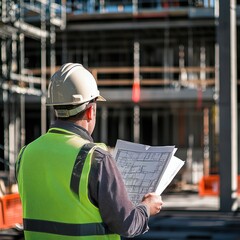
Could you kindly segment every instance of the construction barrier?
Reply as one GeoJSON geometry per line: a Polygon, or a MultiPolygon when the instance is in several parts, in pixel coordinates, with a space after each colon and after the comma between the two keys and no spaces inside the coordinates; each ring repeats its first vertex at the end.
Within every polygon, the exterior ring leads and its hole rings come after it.
{"type": "MultiPolygon", "coordinates": [[[[200,196],[218,196],[220,191],[219,189],[220,185],[220,179],[219,175],[210,175],[208,176],[203,176],[201,180],[200,179],[198,187],[199,186],[198,190],[200,196]]],[[[240,176],[238,176],[238,185],[237,192],[240,196],[240,176]]]]}
{"type": "Polygon", "coordinates": [[[2,229],[14,227],[17,224],[21,224],[23,223],[22,214],[22,206],[20,198],[20,195],[17,193],[12,193],[14,194],[9,194],[5,195],[0,198],[0,228],[2,229]]]}

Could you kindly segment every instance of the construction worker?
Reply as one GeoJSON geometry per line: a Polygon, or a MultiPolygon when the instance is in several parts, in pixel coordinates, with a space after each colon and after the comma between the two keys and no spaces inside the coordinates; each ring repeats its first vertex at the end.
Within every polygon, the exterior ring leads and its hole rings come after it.
{"type": "Polygon", "coordinates": [[[94,144],[91,135],[95,126],[97,101],[106,101],[99,93],[94,76],[80,64],[74,63],[69,63],[63,65],[51,78],[48,90],[47,105],[54,107],[57,119],[47,132],[26,146],[20,151],[16,166],[16,172],[23,209],[23,219],[25,240],[52,240],[59,239],[63,240],[78,239],[120,239],[120,236],[133,237],[148,231],[148,221],[150,216],[157,214],[161,210],[162,204],[161,197],[154,193],[149,193],[144,196],[142,202],[135,206],[129,199],[123,180],[114,160],[104,144],[94,144]]]}

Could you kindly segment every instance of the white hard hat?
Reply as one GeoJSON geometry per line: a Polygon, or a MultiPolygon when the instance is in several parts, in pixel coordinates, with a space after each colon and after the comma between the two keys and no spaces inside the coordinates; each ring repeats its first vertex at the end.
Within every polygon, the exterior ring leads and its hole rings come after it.
{"type": "Polygon", "coordinates": [[[98,101],[106,101],[100,94],[97,86],[96,81],[91,73],[80,64],[76,63],[66,63],[51,77],[50,82],[48,89],[48,93],[46,103],[47,106],[59,106],[55,109],[57,117],[67,117],[75,115],[80,112],[86,109],[86,107],[90,101],[95,99],[98,101]],[[64,107],[70,105],[74,107],[70,111],[64,107]]]}

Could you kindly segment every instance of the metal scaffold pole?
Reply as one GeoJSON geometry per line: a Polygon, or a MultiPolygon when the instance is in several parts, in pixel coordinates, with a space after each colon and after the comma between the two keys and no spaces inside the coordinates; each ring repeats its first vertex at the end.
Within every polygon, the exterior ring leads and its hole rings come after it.
{"type": "MultiPolygon", "coordinates": [[[[55,27],[52,23],[51,25],[51,19],[54,18],[54,12],[53,10],[54,0],[50,0],[50,22],[49,20],[50,30],[49,46],[50,48],[50,75],[52,76],[54,74],[56,65],[56,56],[55,49],[56,35],[55,31],[56,31],[55,27]]],[[[52,108],[49,109],[49,115],[50,121],[51,123],[54,119],[54,112],[52,108]]],[[[46,111],[47,113],[47,108],[46,111]]]]}
{"type": "MultiPolygon", "coordinates": [[[[23,94],[21,94],[20,99],[20,132],[21,136],[20,143],[20,147],[24,146],[25,144],[26,131],[25,130],[25,95],[23,94]]],[[[23,33],[20,32],[18,36],[19,44],[19,50],[20,48],[19,55],[19,67],[18,71],[22,79],[23,74],[24,66],[25,51],[24,53],[25,46],[24,42],[25,38],[23,33]]],[[[19,11],[20,13],[20,21],[23,21],[23,16],[24,12],[22,7],[20,7],[19,11]]],[[[19,1],[20,6],[24,6],[23,5],[23,0],[19,1]]],[[[16,63],[17,65],[17,62],[16,63]]]]}
{"type": "MultiPolygon", "coordinates": [[[[3,89],[3,108],[4,126],[4,159],[7,160],[9,159],[9,127],[8,129],[9,123],[9,90],[5,89],[3,89]]],[[[0,55],[1,62],[1,66],[2,84],[6,79],[6,56],[6,41],[7,40],[3,39],[1,41],[1,57],[0,55]]],[[[7,170],[6,160],[4,163],[4,170],[7,170]]]]}
{"type": "MultiPolygon", "coordinates": [[[[47,116],[46,115],[46,73],[46,38],[45,36],[41,36],[41,89],[42,93],[41,100],[41,132],[42,134],[46,133],[47,128],[46,123],[47,116]]],[[[41,29],[42,31],[46,31],[46,4],[44,3],[42,3],[41,10],[41,29]]]]}
{"type": "MultiPolygon", "coordinates": [[[[134,83],[137,83],[138,86],[140,86],[140,45],[138,41],[135,41],[134,44],[134,83]]],[[[140,140],[140,108],[138,104],[135,104],[134,107],[134,118],[133,116],[134,122],[133,130],[134,138],[134,142],[138,143],[140,140]]],[[[137,96],[137,98],[140,98],[140,96],[137,96]]],[[[138,101],[139,101],[139,99],[135,100],[138,101]]]]}
{"type": "MultiPolygon", "coordinates": [[[[20,123],[21,129],[21,147],[25,145],[25,133],[26,135],[25,126],[25,95],[23,94],[21,94],[20,99],[20,113],[21,125],[20,123]]],[[[20,65],[19,63],[20,68],[19,71],[21,76],[23,75],[24,63],[24,34],[20,33],[19,37],[20,45],[20,65]]]]}

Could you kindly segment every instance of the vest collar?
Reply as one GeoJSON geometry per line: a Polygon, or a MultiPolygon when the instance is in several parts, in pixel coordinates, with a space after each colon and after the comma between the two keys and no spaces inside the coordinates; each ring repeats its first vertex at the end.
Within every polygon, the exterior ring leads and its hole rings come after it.
{"type": "Polygon", "coordinates": [[[93,142],[93,138],[90,135],[87,130],[82,127],[75,124],[71,122],[67,121],[60,120],[58,119],[49,127],[52,128],[61,128],[74,133],[91,142],[93,142]]]}

